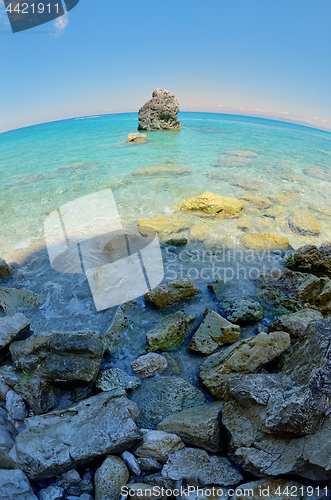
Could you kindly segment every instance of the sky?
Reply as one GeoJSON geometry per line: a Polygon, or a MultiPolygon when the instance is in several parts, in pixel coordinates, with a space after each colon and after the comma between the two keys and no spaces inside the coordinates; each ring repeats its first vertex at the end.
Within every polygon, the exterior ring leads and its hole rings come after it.
{"type": "Polygon", "coordinates": [[[151,97],[152,90],[157,87],[175,92],[181,111],[205,111],[256,116],[304,124],[331,131],[331,0],[212,0],[120,0],[81,0],[73,10],[57,20],[23,32],[12,34],[2,0],[0,0],[0,132],[40,123],[80,116],[136,111],[151,97]]]}

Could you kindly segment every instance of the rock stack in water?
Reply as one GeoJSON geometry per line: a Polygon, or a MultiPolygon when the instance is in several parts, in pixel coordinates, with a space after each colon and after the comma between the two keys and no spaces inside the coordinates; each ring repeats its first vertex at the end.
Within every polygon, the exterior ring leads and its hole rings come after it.
{"type": "Polygon", "coordinates": [[[177,117],[177,115],[179,108],[178,102],[175,95],[167,90],[164,90],[156,88],[153,93],[151,99],[139,110],[138,123],[138,130],[181,130],[181,125],[177,117]]]}

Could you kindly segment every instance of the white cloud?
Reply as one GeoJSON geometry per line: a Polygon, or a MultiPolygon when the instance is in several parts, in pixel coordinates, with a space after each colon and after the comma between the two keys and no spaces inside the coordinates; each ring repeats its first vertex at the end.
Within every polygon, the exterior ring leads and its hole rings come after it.
{"type": "Polygon", "coordinates": [[[55,36],[59,36],[65,29],[68,25],[69,21],[68,15],[67,13],[59,17],[54,21],[55,33],[52,34],[55,36]]]}

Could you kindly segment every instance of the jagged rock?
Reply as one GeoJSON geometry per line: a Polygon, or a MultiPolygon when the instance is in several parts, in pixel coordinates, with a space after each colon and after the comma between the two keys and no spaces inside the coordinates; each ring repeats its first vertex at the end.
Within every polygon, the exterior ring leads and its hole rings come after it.
{"type": "Polygon", "coordinates": [[[149,235],[159,233],[165,236],[171,234],[176,233],[184,229],[187,229],[190,225],[189,219],[184,215],[175,213],[170,215],[159,215],[154,217],[148,218],[142,218],[138,220],[138,224],[139,230],[142,235],[149,235]]]}
{"type": "Polygon", "coordinates": [[[130,471],[135,475],[140,475],[141,473],[141,469],[139,464],[137,460],[133,454],[127,451],[126,451],[121,454],[121,457],[124,462],[127,466],[129,470],[130,471]]]}
{"type": "Polygon", "coordinates": [[[48,381],[60,382],[74,380],[90,381],[95,380],[100,368],[104,348],[101,335],[92,331],[81,331],[79,332],[44,332],[40,334],[34,334],[26,340],[13,342],[10,346],[10,350],[15,368],[29,372],[33,371],[42,378],[48,381]]]}
{"type": "Polygon", "coordinates": [[[166,500],[169,496],[167,497],[160,492],[156,491],[154,493],[153,489],[154,485],[149,484],[145,483],[128,483],[123,489],[123,494],[128,494],[127,498],[131,500],[140,500],[143,498],[147,500],[166,500]]]}
{"type": "Polygon", "coordinates": [[[164,129],[169,130],[181,130],[181,124],[177,117],[177,115],[179,108],[178,102],[174,94],[166,90],[156,88],[153,92],[152,99],[145,103],[143,107],[139,109],[138,120],[138,130],[160,130],[164,129]]]}
{"type": "Polygon", "coordinates": [[[125,141],[129,143],[136,142],[134,143],[140,142],[144,142],[147,140],[147,136],[146,134],[138,133],[129,133],[127,136],[127,141],[125,141]]]}
{"type": "Polygon", "coordinates": [[[207,215],[225,218],[232,218],[239,217],[244,205],[240,200],[234,198],[226,197],[209,192],[205,192],[194,199],[194,197],[188,199],[181,204],[180,210],[196,212],[200,212],[207,215]]]}
{"type": "Polygon", "coordinates": [[[95,500],[118,500],[121,495],[121,489],[127,482],[129,478],[129,471],[122,459],[116,456],[108,456],[95,473],[94,481],[95,483],[95,500]]]}
{"type": "Polygon", "coordinates": [[[290,345],[290,337],[288,333],[279,331],[268,333],[262,332],[254,337],[240,341],[221,352],[209,356],[202,364],[200,368],[199,380],[215,398],[221,398],[224,394],[225,385],[230,376],[236,373],[252,373],[261,369],[267,363],[281,355],[290,345]]]}
{"type": "Polygon", "coordinates": [[[300,335],[312,321],[316,321],[324,318],[321,313],[313,309],[306,308],[294,313],[288,315],[284,315],[280,317],[269,327],[269,331],[281,331],[288,332],[292,338],[301,336],[300,335]]]}
{"type": "Polygon", "coordinates": [[[137,461],[142,471],[149,471],[151,472],[158,471],[162,470],[162,465],[156,460],[152,458],[138,458],[137,461]]]}
{"type": "Polygon", "coordinates": [[[239,339],[240,333],[240,327],[231,323],[214,311],[207,309],[204,314],[204,317],[197,330],[194,334],[188,346],[188,349],[205,354],[210,354],[216,350],[220,346],[235,342],[239,339]]]}
{"type": "Polygon", "coordinates": [[[312,235],[316,235],[320,234],[322,227],[322,223],[318,221],[312,213],[307,210],[302,210],[292,215],[289,219],[289,225],[292,230],[302,233],[312,235]]]}
{"type": "Polygon", "coordinates": [[[157,425],[156,429],[177,434],[186,444],[205,449],[212,452],[216,452],[221,451],[222,447],[220,431],[222,402],[216,402],[187,409],[169,416],[157,425]]]}
{"type": "Polygon", "coordinates": [[[6,409],[8,413],[9,420],[14,424],[15,427],[19,432],[22,428],[23,422],[27,417],[29,413],[27,406],[20,395],[18,395],[14,390],[9,390],[6,395],[6,409]]]}
{"type": "Polygon", "coordinates": [[[112,368],[101,372],[100,373],[97,378],[95,383],[96,387],[104,391],[109,391],[113,389],[117,389],[130,390],[140,386],[140,381],[138,377],[130,376],[126,373],[118,368],[112,368]]]}
{"type": "Polygon", "coordinates": [[[186,338],[188,325],[194,320],[194,317],[187,315],[180,311],[171,314],[159,322],[155,328],[146,333],[146,337],[148,346],[148,350],[152,351],[161,350],[170,350],[182,344],[186,338]]]}
{"type": "Polygon", "coordinates": [[[0,318],[0,350],[2,349],[16,339],[17,340],[21,340],[29,335],[29,329],[30,321],[21,313],[17,313],[12,316],[7,316],[3,318],[0,318]]]}
{"type": "Polygon", "coordinates": [[[246,234],[240,237],[240,243],[245,247],[257,250],[285,250],[291,248],[290,242],[287,237],[275,234],[269,233],[249,233],[251,234],[246,234]]]}
{"type": "Polygon", "coordinates": [[[161,355],[156,353],[151,352],[141,356],[132,363],[131,364],[132,369],[134,372],[142,377],[148,377],[153,376],[157,373],[164,371],[167,367],[168,363],[165,357],[161,355]]]}
{"type": "Polygon", "coordinates": [[[208,454],[205,450],[194,448],[185,448],[171,454],[167,462],[162,470],[162,474],[165,478],[169,478],[175,480],[187,480],[189,484],[198,484],[201,486],[213,485],[214,484],[224,486],[236,485],[243,479],[240,473],[232,466],[227,458],[208,454]]]}
{"type": "Polygon", "coordinates": [[[4,259],[0,258],[0,280],[5,280],[9,279],[10,275],[10,269],[8,265],[4,259]]]}
{"type": "Polygon", "coordinates": [[[3,500],[39,500],[34,493],[28,479],[24,473],[20,470],[17,469],[11,470],[2,469],[4,470],[0,470],[0,499],[3,500]]]}
{"type": "Polygon", "coordinates": [[[132,306],[130,303],[118,306],[109,327],[103,336],[104,348],[111,354],[119,341],[122,330],[129,326],[129,319],[127,313],[128,308],[132,306]]]}
{"type": "Polygon", "coordinates": [[[46,488],[42,490],[40,490],[38,494],[39,496],[39,500],[63,500],[64,496],[64,489],[58,486],[51,485],[46,488]]]}
{"type": "Polygon", "coordinates": [[[24,289],[8,288],[0,287],[0,308],[2,308],[5,313],[9,315],[26,309],[35,307],[43,303],[43,299],[38,295],[28,290],[24,289]]]}
{"type": "Polygon", "coordinates": [[[179,302],[186,301],[196,296],[199,292],[197,288],[193,284],[189,279],[183,279],[179,280],[170,281],[163,283],[144,295],[145,300],[156,308],[162,310],[167,307],[179,302]]]}
{"type": "Polygon", "coordinates": [[[56,410],[45,415],[26,419],[26,428],[17,436],[14,448],[10,451],[10,455],[25,472],[31,480],[37,480],[55,476],[73,468],[90,462],[97,457],[101,457],[107,454],[123,452],[142,438],[134,421],[138,414],[137,406],[125,397],[125,392],[119,390],[106,393],[101,393],[84,401],[61,410],[56,410]]]}
{"type": "Polygon", "coordinates": [[[143,379],[140,387],[134,390],[130,395],[130,399],[136,403],[140,411],[140,414],[137,420],[137,425],[144,428],[155,429],[158,423],[170,415],[185,409],[201,405],[206,403],[205,397],[201,391],[180,377],[156,375],[152,378],[143,379]]]}
{"type": "Polygon", "coordinates": [[[132,173],[133,176],[145,176],[166,175],[185,175],[192,172],[192,170],[186,167],[182,167],[166,163],[166,164],[155,165],[151,165],[134,171],[132,173]]]}
{"type": "Polygon", "coordinates": [[[166,432],[159,430],[141,430],[143,437],[142,443],[138,445],[134,453],[137,457],[146,458],[153,458],[162,462],[166,462],[170,454],[175,451],[184,448],[184,444],[180,437],[175,434],[166,432]]]}
{"type": "Polygon", "coordinates": [[[319,248],[313,245],[305,245],[290,254],[286,260],[286,265],[290,270],[314,274],[318,276],[325,276],[331,278],[331,247],[323,246],[319,248]]]}
{"type": "Polygon", "coordinates": [[[9,421],[7,412],[2,408],[0,406],[0,469],[10,469],[15,468],[15,463],[9,455],[9,453],[14,444],[14,442],[17,432],[13,424],[9,421]]]}
{"type": "Polygon", "coordinates": [[[229,299],[221,303],[221,305],[225,312],[227,320],[231,322],[236,324],[243,325],[255,323],[263,318],[263,308],[261,304],[257,301],[250,297],[238,297],[240,298],[229,299]]]}

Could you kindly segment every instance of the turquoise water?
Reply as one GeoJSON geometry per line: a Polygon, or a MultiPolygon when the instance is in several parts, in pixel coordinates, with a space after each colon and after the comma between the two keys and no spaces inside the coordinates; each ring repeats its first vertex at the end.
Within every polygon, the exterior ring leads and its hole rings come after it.
{"type": "MultiPolygon", "coordinates": [[[[274,202],[285,206],[285,212],[277,218],[263,216],[258,209],[246,202],[243,213],[249,215],[252,232],[268,232],[286,235],[294,248],[308,242],[320,243],[331,240],[331,203],[330,198],[331,176],[331,133],[291,124],[253,118],[205,113],[183,113],[179,114],[183,130],[175,132],[159,131],[148,132],[148,142],[140,144],[126,144],[127,133],[136,131],[138,117],[136,113],[80,118],[39,125],[0,134],[0,220],[1,256],[6,257],[19,248],[25,248],[43,236],[43,224],[45,216],[60,205],[83,195],[107,188],[112,188],[123,223],[136,223],[139,218],[171,213],[173,205],[186,198],[207,191],[238,198],[249,195],[275,198],[274,202]],[[293,231],[287,222],[289,216],[306,208],[322,225],[320,235],[312,236],[293,231]],[[134,176],[131,172],[153,165],[173,166],[173,172],[144,176],[134,176]],[[186,175],[176,173],[176,168],[191,169],[186,175]],[[243,181],[250,186],[242,187],[234,184],[243,181]],[[251,156],[243,151],[256,153],[251,156]]],[[[235,239],[241,235],[236,220],[222,221],[222,234],[235,239]]]]}

